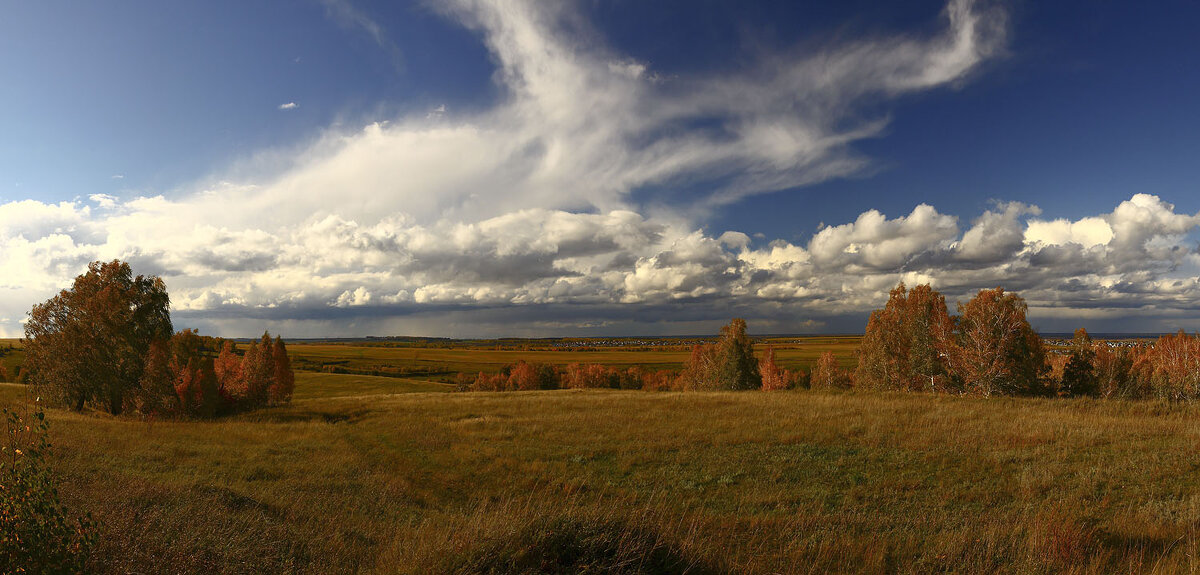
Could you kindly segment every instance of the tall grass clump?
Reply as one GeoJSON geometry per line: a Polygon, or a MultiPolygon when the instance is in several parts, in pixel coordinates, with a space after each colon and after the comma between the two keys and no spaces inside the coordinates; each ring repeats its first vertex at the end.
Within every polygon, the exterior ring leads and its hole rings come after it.
{"type": "Polygon", "coordinates": [[[563,574],[590,573],[623,574],[688,574],[701,575],[729,572],[708,559],[694,531],[667,514],[655,512],[652,508],[619,505],[547,506],[531,497],[507,499],[500,504],[482,503],[471,513],[427,517],[399,539],[405,541],[381,559],[379,567],[404,573],[485,574],[563,574]]]}

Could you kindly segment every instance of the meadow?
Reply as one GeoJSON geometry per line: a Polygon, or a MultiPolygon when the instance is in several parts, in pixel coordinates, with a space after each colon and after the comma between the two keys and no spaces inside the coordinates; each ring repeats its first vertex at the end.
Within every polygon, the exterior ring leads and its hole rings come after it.
{"type": "MultiPolygon", "coordinates": [[[[660,347],[623,346],[583,350],[571,348],[556,348],[552,345],[564,340],[507,340],[506,345],[417,347],[355,342],[350,343],[294,342],[288,344],[289,353],[296,370],[335,372],[348,372],[356,374],[413,377],[448,382],[458,373],[493,373],[519,361],[565,366],[572,363],[595,363],[619,368],[640,367],[652,371],[661,370],[678,371],[691,353],[691,347],[667,341],[660,347]]],[[[808,337],[770,338],[760,341],[758,348],[760,354],[768,344],[776,350],[776,362],[783,368],[809,370],[823,351],[833,351],[842,367],[852,368],[855,364],[855,352],[861,338],[857,336],[806,336],[808,337]]]]}
{"type": "MultiPolygon", "coordinates": [[[[943,395],[814,391],[689,393],[594,390],[453,394],[451,386],[423,379],[298,371],[293,404],[210,421],[155,421],[50,409],[55,468],[63,498],[72,510],[91,512],[101,528],[91,567],[95,572],[499,573],[568,572],[816,573],[835,572],[1076,573],[1193,571],[1200,566],[1199,407],[1148,401],[963,397],[943,395]]],[[[525,352],[385,348],[292,344],[293,355],[386,365],[404,358],[472,370],[496,369],[525,352]]],[[[536,360],[563,364],[577,361],[667,365],[686,352],[539,351],[536,360]]],[[[820,345],[853,345],[834,340],[776,348],[782,360],[802,368],[820,345]]],[[[27,401],[26,387],[0,383],[0,405],[27,401]]]]}

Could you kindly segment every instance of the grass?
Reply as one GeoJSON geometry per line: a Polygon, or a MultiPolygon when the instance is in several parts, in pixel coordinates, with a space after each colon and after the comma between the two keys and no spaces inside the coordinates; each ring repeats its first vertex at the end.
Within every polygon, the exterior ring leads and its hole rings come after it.
{"type": "Polygon", "coordinates": [[[301,372],[297,372],[294,400],[299,401],[326,398],[358,396],[383,396],[406,393],[439,392],[453,392],[453,386],[423,380],[387,377],[301,372]]]}
{"type": "Polygon", "coordinates": [[[0,366],[8,373],[10,378],[15,377],[16,368],[22,364],[24,360],[24,354],[20,340],[16,339],[0,339],[0,366]]]}
{"type": "MultiPolygon", "coordinates": [[[[1143,402],[1024,399],[810,392],[672,393],[593,391],[452,394],[423,391],[434,383],[330,374],[299,374],[294,404],[213,422],[148,422],[53,410],[50,415],[61,494],[72,509],[91,512],[104,527],[92,569],[98,572],[512,573],[527,572],[659,572],[810,573],[843,572],[1075,573],[1194,571],[1200,554],[1200,508],[1196,456],[1200,446],[1200,407],[1143,402]]],[[[0,404],[21,401],[23,387],[0,384],[0,404]]]]}
{"type": "MultiPolygon", "coordinates": [[[[444,348],[390,347],[377,345],[312,343],[296,342],[287,346],[295,368],[304,371],[320,371],[324,369],[340,369],[354,371],[374,371],[391,370],[410,377],[448,379],[457,373],[495,372],[520,360],[559,365],[574,363],[597,363],[622,368],[638,366],[650,370],[679,370],[690,354],[689,349],[659,350],[604,349],[596,351],[532,349],[492,349],[476,346],[448,347],[444,348]]],[[[810,369],[823,351],[833,351],[843,367],[853,367],[860,337],[854,336],[821,336],[817,337],[777,338],[770,340],[776,351],[776,364],[789,369],[810,369]]],[[[766,347],[759,345],[759,353],[766,347]]]]}

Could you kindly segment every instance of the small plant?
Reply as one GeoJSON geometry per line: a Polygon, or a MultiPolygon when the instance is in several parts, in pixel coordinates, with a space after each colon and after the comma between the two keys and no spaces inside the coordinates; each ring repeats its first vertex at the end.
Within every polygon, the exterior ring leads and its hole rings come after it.
{"type": "Polygon", "coordinates": [[[48,435],[48,422],[36,400],[31,414],[28,408],[21,411],[5,408],[0,412],[6,424],[4,442],[0,447],[0,569],[5,573],[81,573],[95,539],[93,524],[89,517],[72,520],[61,502],[47,463],[51,447],[48,435]]]}

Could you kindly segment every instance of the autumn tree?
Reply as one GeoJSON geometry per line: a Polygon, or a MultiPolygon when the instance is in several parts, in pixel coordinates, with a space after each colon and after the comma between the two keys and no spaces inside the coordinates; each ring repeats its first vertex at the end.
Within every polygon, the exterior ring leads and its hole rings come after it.
{"type": "Polygon", "coordinates": [[[792,374],[785,369],[778,367],[775,360],[775,354],[773,346],[767,346],[766,350],[762,359],[759,363],[759,369],[762,379],[762,384],[761,386],[764,391],[770,391],[790,389],[794,385],[792,374]]]}
{"type": "Polygon", "coordinates": [[[217,380],[213,367],[213,362],[210,358],[190,357],[183,364],[178,360],[174,360],[173,372],[175,373],[175,390],[180,402],[182,412],[187,415],[204,418],[210,418],[217,414],[220,405],[217,380]]]}
{"type": "Polygon", "coordinates": [[[1096,353],[1092,339],[1085,328],[1080,328],[1075,331],[1067,361],[1063,371],[1059,394],[1066,396],[1075,396],[1096,395],[1098,390],[1095,366],[1096,353]]]}
{"type": "Polygon", "coordinates": [[[179,399],[175,389],[175,376],[172,371],[173,362],[168,340],[159,340],[152,343],[145,359],[143,371],[134,406],[139,412],[147,414],[167,414],[179,410],[179,399]]]}
{"type": "Polygon", "coordinates": [[[919,285],[908,291],[901,282],[890,294],[885,307],[871,314],[860,348],[855,378],[857,385],[869,388],[900,390],[935,390],[946,376],[946,367],[941,356],[939,343],[949,336],[953,329],[953,323],[948,313],[943,296],[927,284],[919,285]]]}
{"type": "Polygon", "coordinates": [[[290,402],[295,386],[294,373],[287,352],[286,347],[281,337],[277,336],[272,347],[272,381],[268,387],[268,398],[271,404],[275,405],[284,404],[290,402]]]}
{"type": "Polygon", "coordinates": [[[272,380],[274,369],[274,364],[272,356],[273,347],[267,333],[259,340],[251,341],[242,359],[241,370],[241,383],[238,387],[235,399],[245,408],[263,406],[267,404],[268,390],[272,380]]]}
{"type": "Polygon", "coordinates": [[[743,319],[736,318],[721,329],[720,339],[715,343],[696,346],[691,356],[685,365],[681,379],[686,389],[710,390],[736,390],[759,389],[762,384],[762,377],[759,371],[758,362],[754,354],[753,343],[746,333],[747,326],[743,319]]]}
{"type": "Polygon", "coordinates": [[[684,368],[679,377],[679,387],[684,390],[708,390],[717,389],[716,349],[714,344],[698,344],[693,346],[690,356],[685,362],[684,368]]]}
{"type": "Polygon", "coordinates": [[[834,389],[850,387],[852,382],[850,374],[839,366],[835,354],[830,351],[825,351],[819,357],[810,374],[810,386],[814,388],[834,389]]]}
{"type": "Polygon", "coordinates": [[[966,390],[980,395],[1036,393],[1041,391],[1041,380],[1046,365],[1044,345],[1040,337],[1032,328],[1026,319],[1027,305],[1022,298],[1001,288],[981,291],[964,305],[960,303],[955,334],[942,342],[951,372],[964,386],[966,390]]]}
{"type": "Polygon", "coordinates": [[[153,276],[134,276],[128,263],[113,261],[108,263],[93,262],[85,273],[75,278],[72,286],[45,302],[34,306],[25,327],[25,364],[30,373],[32,383],[44,386],[63,403],[77,410],[88,404],[118,415],[132,399],[142,379],[144,363],[152,342],[168,338],[172,332],[167,291],[161,279],[153,276]]]}
{"type": "Polygon", "coordinates": [[[1181,330],[1177,333],[1161,336],[1148,351],[1148,358],[1150,363],[1149,378],[1149,385],[1155,395],[1161,398],[1173,401],[1193,400],[1200,397],[1200,337],[1190,336],[1181,330]]]}
{"type": "Polygon", "coordinates": [[[242,372],[241,368],[242,360],[236,351],[236,345],[232,340],[223,342],[219,353],[214,363],[214,370],[218,383],[218,391],[224,402],[232,406],[235,394],[242,394],[242,372]]]}
{"type": "Polygon", "coordinates": [[[1099,396],[1104,398],[1117,397],[1138,397],[1142,394],[1132,385],[1133,380],[1131,376],[1133,361],[1133,354],[1125,348],[1113,349],[1107,345],[1099,344],[1095,348],[1094,368],[1099,396]]]}

